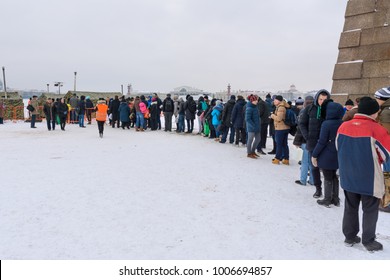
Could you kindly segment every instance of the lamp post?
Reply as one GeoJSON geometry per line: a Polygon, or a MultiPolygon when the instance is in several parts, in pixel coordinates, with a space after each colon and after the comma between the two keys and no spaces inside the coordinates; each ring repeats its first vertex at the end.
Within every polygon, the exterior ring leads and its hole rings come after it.
{"type": "Polygon", "coordinates": [[[123,83],[121,86],[121,92],[123,96],[123,83]]]}
{"type": "Polygon", "coordinates": [[[74,72],[74,92],[76,92],[76,82],[77,72],[74,72]]]}
{"type": "Polygon", "coordinates": [[[60,94],[60,89],[63,85],[63,82],[56,82],[55,81],[54,86],[58,87],[58,94],[60,94]]]}
{"type": "Polygon", "coordinates": [[[5,97],[7,100],[7,89],[6,85],[5,72],[5,68],[3,65],[2,69],[3,75],[3,81],[4,89],[5,97]]]}
{"type": "Polygon", "coordinates": [[[49,82],[47,85],[47,92],[49,95],[49,82]]]}

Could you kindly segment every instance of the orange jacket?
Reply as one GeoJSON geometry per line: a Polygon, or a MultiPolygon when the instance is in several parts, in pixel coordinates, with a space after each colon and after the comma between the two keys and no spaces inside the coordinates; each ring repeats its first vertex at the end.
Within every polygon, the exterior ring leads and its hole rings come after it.
{"type": "Polygon", "coordinates": [[[106,121],[107,116],[108,106],[106,104],[102,103],[96,106],[96,120],[99,121],[106,121]]]}

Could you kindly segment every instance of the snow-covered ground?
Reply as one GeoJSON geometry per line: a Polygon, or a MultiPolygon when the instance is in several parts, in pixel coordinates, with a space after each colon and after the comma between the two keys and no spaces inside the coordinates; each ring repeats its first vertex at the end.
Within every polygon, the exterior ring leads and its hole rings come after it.
{"type": "Polygon", "coordinates": [[[44,123],[37,123],[38,129],[29,129],[29,123],[17,123],[7,122],[0,126],[1,164],[0,173],[0,259],[176,259],[180,260],[197,259],[266,259],[270,260],[289,259],[301,260],[316,259],[324,260],[333,259],[390,259],[390,214],[380,213],[377,226],[378,240],[384,244],[384,251],[371,254],[364,250],[361,244],[351,248],[344,246],[341,225],[344,204],[329,209],[319,206],[313,198],[314,186],[299,186],[294,183],[299,173],[297,149],[290,144],[292,157],[290,166],[271,164],[272,156],[267,155],[255,160],[246,158],[246,149],[218,143],[212,140],[194,135],[180,135],[159,131],[138,132],[106,127],[103,140],[99,138],[96,123],[80,129],[77,125],[67,125],[65,133],[58,129],[48,132],[44,123]]]}

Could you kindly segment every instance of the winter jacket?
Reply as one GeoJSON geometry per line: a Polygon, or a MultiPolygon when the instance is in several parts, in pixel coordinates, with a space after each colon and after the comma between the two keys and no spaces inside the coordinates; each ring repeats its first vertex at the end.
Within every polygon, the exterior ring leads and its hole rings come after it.
{"type": "Polygon", "coordinates": [[[286,108],[289,108],[289,104],[284,101],[282,101],[276,108],[275,113],[271,115],[271,117],[274,121],[275,130],[286,130],[291,128],[287,125],[286,125],[284,121],[286,117],[286,112],[287,112],[286,108]]]}
{"type": "Polygon", "coordinates": [[[119,99],[114,99],[110,104],[109,109],[110,113],[114,115],[118,115],[119,114],[118,110],[119,110],[120,103],[119,99]]]}
{"type": "Polygon", "coordinates": [[[43,111],[45,115],[47,121],[48,120],[53,120],[55,119],[56,111],[57,111],[55,106],[52,104],[46,103],[43,108],[43,111]]]}
{"type": "Polygon", "coordinates": [[[329,100],[331,94],[325,90],[319,90],[315,96],[313,104],[309,105],[302,110],[302,114],[299,120],[298,124],[300,129],[303,136],[306,140],[307,145],[306,146],[307,150],[311,152],[313,151],[317,143],[319,136],[322,122],[324,120],[321,114],[321,108],[318,104],[318,99],[321,93],[325,93],[328,97],[329,100]]]}
{"type": "Polygon", "coordinates": [[[79,109],[78,114],[82,115],[86,114],[85,113],[86,104],[84,98],[82,101],[81,99],[78,103],[77,109],[78,107],[79,109]]]}
{"type": "Polygon", "coordinates": [[[261,124],[269,124],[270,120],[270,112],[268,104],[263,100],[260,98],[259,97],[257,106],[259,111],[261,122],[261,124]]]}
{"type": "Polygon", "coordinates": [[[31,112],[32,115],[39,115],[39,105],[38,100],[34,99],[32,99],[30,103],[32,107],[33,106],[34,107],[34,111],[31,112]]]}
{"type": "Polygon", "coordinates": [[[232,112],[231,121],[233,125],[233,127],[237,128],[241,128],[244,127],[244,117],[243,110],[245,103],[246,103],[244,99],[238,99],[236,103],[233,108],[232,112]]]}
{"type": "Polygon", "coordinates": [[[66,118],[68,113],[68,108],[67,104],[60,102],[59,103],[57,108],[57,112],[60,118],[66,118]]]}
{"type": "Polygon", "coordinates": [[[352,120],[342,123],[338,130],[336,141],[336,147],[338,152],[338,156],[340,180],[340,184],[343,189],[349,192],[382,198],[384,191],[384,179],[381,164],[385,161],[389,160],[390,156],[390,136],[386,129],[369,116],[357,113],[352,120]]]}
{"type": "Polygon", "coordinates": [[[217,104],[212,110],[211,114],[212,118],[212,122],[213,126],[217,128],[222,122],[221,119],[222,116],[221,116],[223,109],[223,108],[222,104],[217,104]]]}
{"type": "Polygon", "coordinates": [[[231,119],[232,112],[235,105],[236,101],[232,99],[230,99],[224,106],[222,114],[222,124],[226,127],[230,127],[232,126],[231,119]]]}
{"type": "Polygon", "coordinates": [[[107,117],[108,106],[104,101],[102,102],[98,103],[96,107],[95,106],[96,114],[96,120],[99,121],[106,121],[107,117]]]}
{"type": "Polygon", "coordinates": [[[319,139],[317,144],[315,148],[312,153],[312,157],[317,158],[318,162],[318,167],[322,169],[331,170],[337,170],[338,168],[337,151],[335,145],[335,141],[338,129],[342,123],[342,118],[344,113],[342,105],[338,103],[331,102],[327,105],[326,120],[322,124],[319,139]]]}
{"type": "Polygon", "coordinates": [[[128,102],[121,102],[118,110],[119,112],[119,118],[121,122],[130,122],[130,109],[127,103],[128,102]]]}
{"type": "Polygon", "coordinates": [[[174,104],[173,100],[169,97],[165,98],[162,104],[163,108],[162,109],[163,112],[172,112],[173,114],[174,110],[174,104]],[[170,104],[170,106],[165,105],[169,102],[170,104]],[[169,109],[167,108],[170,107],[169,109]]]}
{"type": "Polygon", "coordinates": [[[195,119],[195,115],[197,106],[196,107],[196,102],[194,101],[192,96],[189,96],[187,100],[184,105],[185,111],[185,118],[191,120],[195,119]]]}
{"type": "Polygon", "coordinates": [[[259,112],[257,106],[251,103],[252,102],[247,102],[246,107],[245,115],[246,125],[247,132],[252,132],[256,133],[260,132],[260,117],[259,112]]]}

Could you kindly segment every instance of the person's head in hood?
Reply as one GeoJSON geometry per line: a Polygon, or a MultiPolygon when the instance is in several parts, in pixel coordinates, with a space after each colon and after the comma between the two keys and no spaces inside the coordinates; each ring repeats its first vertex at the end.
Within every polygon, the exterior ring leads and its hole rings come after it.
{"type": "Polygon", "coordinates": [[[330,94],[327,90],[323,89],[320,89],[316,94],[314,100],[314,105],[321,107],[323,103],[325,100],[330,98],[330,94]]]}

